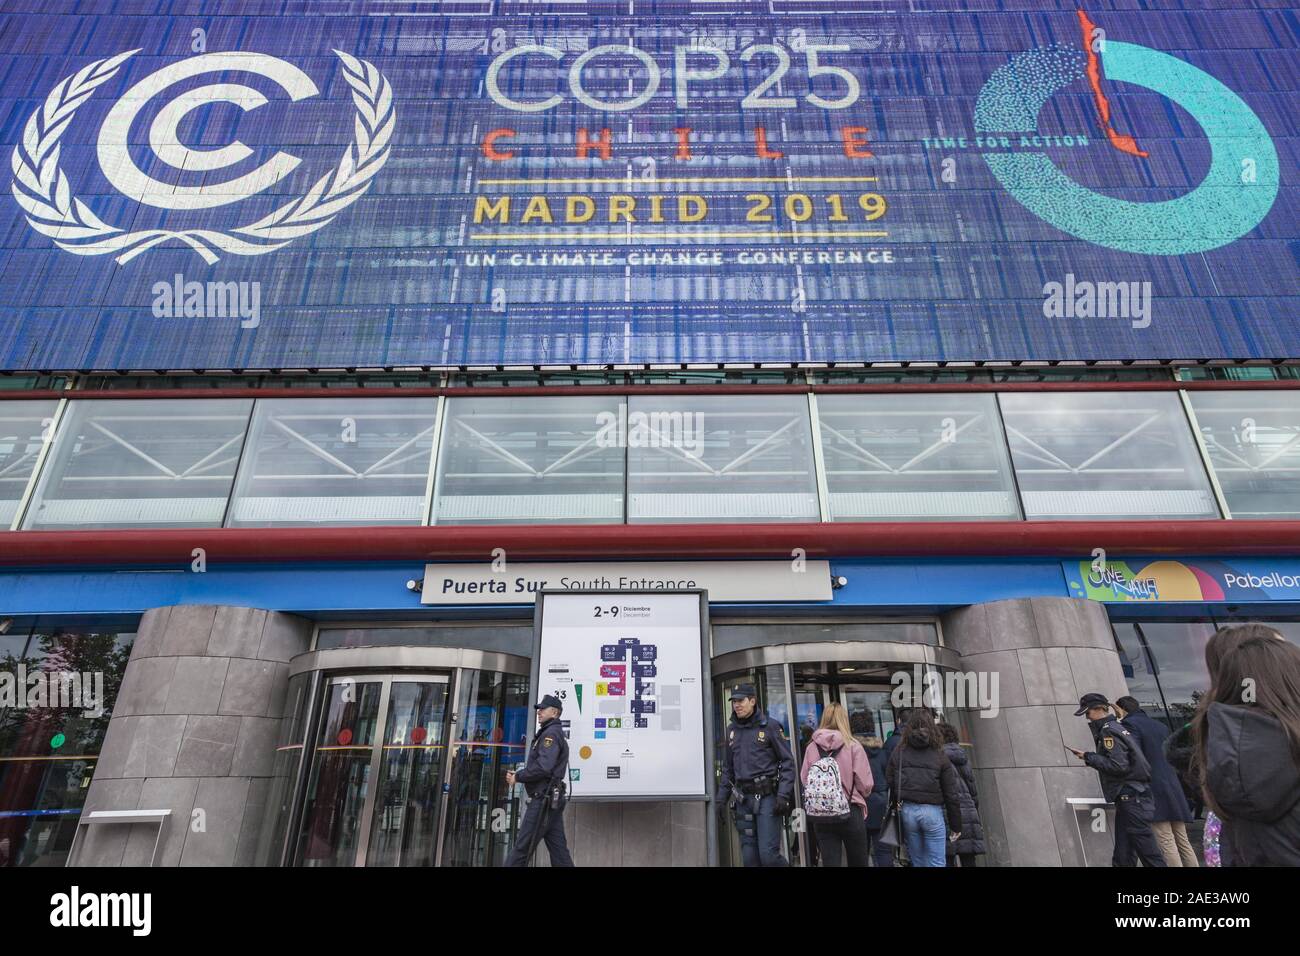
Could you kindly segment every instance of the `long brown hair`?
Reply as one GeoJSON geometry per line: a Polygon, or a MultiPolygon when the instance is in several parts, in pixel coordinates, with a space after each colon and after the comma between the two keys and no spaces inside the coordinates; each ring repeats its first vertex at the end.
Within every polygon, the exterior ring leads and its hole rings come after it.
{"type": "Polygon", "coordinates": [[[1205,786],[1208,740],[1208,711],[1211,704],[1243,705],[1256,707],[1280,722],[1287,737],[1293,762],[1300,764],[1300,648],[1284,639],[1277,630],[1262,624],[1244,624],[1217,631],[1206,645],[1205,658],[1212,686],[1200,701],[1192,723],[1194,749],[1191,768],[1193,779],[1203,792],[1206,802],[1218,813],[1223,813],[1205,786]],[[1248,686],[1251,699],[1243,699],[1248,686]]]}
{"type": "Polygon", "coordinates": [[[911,711],[903,733],[902,743],[909,745],[915,735],[924,735],[928,737],[927,746],[933,749],[941,749],[943,745],[941,731],[935,726],[935,715],[931,710],[925,707],[916,707],[911,711]]]}

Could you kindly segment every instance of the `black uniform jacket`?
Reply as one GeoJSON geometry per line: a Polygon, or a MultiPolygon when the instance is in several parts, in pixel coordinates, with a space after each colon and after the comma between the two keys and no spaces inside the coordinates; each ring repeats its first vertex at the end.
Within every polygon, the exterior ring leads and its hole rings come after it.
{"type": "Polygon", "coordinates": [[[568,744],[563,732],[561,721],[557,718],[553,718],[542,724],[535,736],[525,766],[516,773],[516,781],[523,784],[530,798],[535,798],[544,792],[552,779],[564,780],[567,770],[569,753],[568,744]]]}
{"type": "Polygon", "coordinates": [[[1107,717],[1090,723],[1097,750],[1084,755],[1086,765],[1098,771],[1104,796],[1109,802],[1114,802],[1121,790],[1126,789],[1137,792],[1144,792],[1149,789],[1151,770],[1138,742],[1129,730],[1125,728],[1114,718],[1107,717]]]}
{"type": "Polygon", "coordinates": [[[761,776],[776,775],[778,780],[776,793],[792,805],[794,798],[794,760],[780,724],[756,708],[749,718],[739,721],[734,714],[727,725],[723,766],[717,797],[719,803],[727,802],[737,781],[747,783],[761,776]]]}

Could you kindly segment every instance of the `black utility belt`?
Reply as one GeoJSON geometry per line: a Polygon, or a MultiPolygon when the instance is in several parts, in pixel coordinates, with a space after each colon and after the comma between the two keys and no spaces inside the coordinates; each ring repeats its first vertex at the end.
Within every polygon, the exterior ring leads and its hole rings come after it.
{"type": "Polygon", "coordinates": [[[1150,788],[1149,784],[1141,783],[1125,782],[1119,789],[1116,794],[1117,798],[1124,796],[1140,796],[1149,792],[1150,788]]]}
{"type": "Polygon", "coordinates": [[[778,788],[778,778],[774,776],[759,777],[752,780],[737,780],[737,788],[742,793],[749,796],[764,796],[776,794],[778,788]]]}
{"type": "Polygon", "coordinates": [[[561,809],[565,802],[567,794],[567,787],[566,783],[562,781],[553,781],[547,789],[546,795],[551,809],[556,810],[561,809]]]}
{"type": "Polygon", "coordinates": [[[528,792],[530,799],[536,799],[544,796],[553,799],[557,793],[562,800],[567,794],[567,785],[562,781],[551,780],[544,783],[532,790],[528,792]]]}

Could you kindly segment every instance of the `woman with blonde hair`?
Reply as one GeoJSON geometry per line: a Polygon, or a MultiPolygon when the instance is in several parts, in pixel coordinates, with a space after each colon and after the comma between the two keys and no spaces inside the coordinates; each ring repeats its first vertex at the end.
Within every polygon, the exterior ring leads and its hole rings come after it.
{"type": "Polygon", "coordinates": [[[843,705],[832,703],[826,707],[819,725],[805,751],[801,769],[805,815],[810,820],[824,867],[839,867],[843,855],[851,868],[868,866],[868,844],[866,828],[867,800],[873,789],[874,781],[866,752],[852,734],[847,713],[843,705]]]}

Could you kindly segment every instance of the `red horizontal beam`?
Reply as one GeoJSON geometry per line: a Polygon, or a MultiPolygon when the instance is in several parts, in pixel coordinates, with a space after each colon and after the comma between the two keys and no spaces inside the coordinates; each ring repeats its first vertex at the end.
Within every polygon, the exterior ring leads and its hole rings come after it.
{"type": "Polygon", "coordinates": [[[157,530],[29,531],[0,533],[0,565],[10,567],[189,565],[195,548],[203,548],[207,562],[489,561],[495,548],[505,549],[507,560],[786,558],[801,548],[808,558],[990,556],[1089,556],[1096,547],[1117,555],[1300,555],[1300,521],[1207,520],[1203,521],[1005,522],[884,522],[876,523],[601,525],[458,527],[365,527],[157,530]]]}

